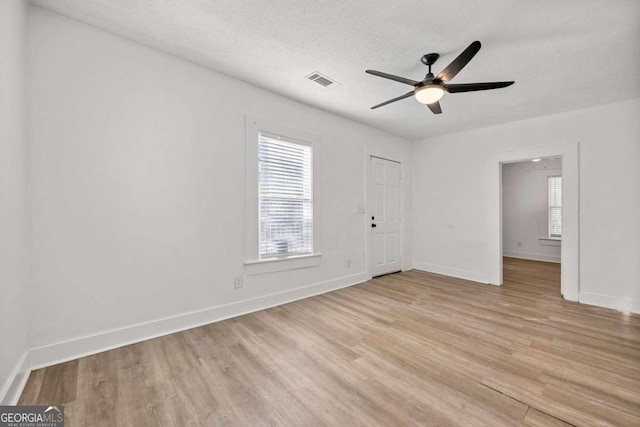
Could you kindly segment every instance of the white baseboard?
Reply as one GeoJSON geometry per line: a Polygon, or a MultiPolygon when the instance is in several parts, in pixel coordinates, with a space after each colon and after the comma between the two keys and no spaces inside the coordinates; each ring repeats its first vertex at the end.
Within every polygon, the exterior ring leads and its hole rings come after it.
{"type": "Polygon", "coordinates": [[[585,292],[579,292],[579,303],[608,308],[620,311],[640,314],[640,300],[633,300],[629,298],[625,298],[613,297],[600,294],[585,292]]]}
{"type": "Polygon", "coordinates": [[[487,284],[490,282],[489,274],[471,271],[450,267],[414,261],[413,265],[414,269],[425,271],[448,276],[477,282],[487,284]]]}
{"type": "Polygon", "coordinates": [[[0,390],[0,405],[16,405],[25,386],[30,373],[29,364],[29,351],[24,351],[23,353],[0,390]]]}
{"type": "Polygon", "coordinates": [[[509,257],[529,260],[550,262],[559,263],[562,261],[560,256],[544,254],[518,251],[503,250],[503,256],[509,257]]]}
{"type": "Polygon", "coordinates": [[[187,313],[77,338],[31,349],[29,353],[29,365],[32,370],[38,369],[86,356],[192,328],[272,307],[361,283],[368,279],[365,272],[318,283],[225,305],[187,313]]]}

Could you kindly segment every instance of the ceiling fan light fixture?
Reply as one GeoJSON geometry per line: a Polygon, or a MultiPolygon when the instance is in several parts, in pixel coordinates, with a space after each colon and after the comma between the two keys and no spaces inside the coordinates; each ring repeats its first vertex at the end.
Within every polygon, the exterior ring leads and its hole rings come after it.
{"type": "Polygon", "coordinates": [[[414,95],[418,102],[425,104],[432,104],[440,100],[444,94],[444,89],[441,85],[435,84],[429,84],[421,87],[416,90],[414,95]]]}

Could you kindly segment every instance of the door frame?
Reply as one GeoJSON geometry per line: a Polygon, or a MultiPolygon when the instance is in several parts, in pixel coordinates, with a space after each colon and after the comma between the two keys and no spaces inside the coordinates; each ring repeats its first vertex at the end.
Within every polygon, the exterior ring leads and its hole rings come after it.
{"type": "Polygon", "coordinates": [[[562,216],[563,232],[561,244],[561,293],[566,300],[579,301],[579,186],[579,142],[568,142],[499,153],[491,158],[487,166],[487,203],[489,239],[490,273],[490,284],[501,286],[503,282],[502,181],[502,165],[506,163],[522,162],[536,158],[557,157],[562,157],[562,173],[563,207],[562,216]]]}
{"type": "Polygon", "coordinates": [[[373,157],[397,163],[400,165],[400,174],[399,178],[400,188],[399,216],[400,220],[400,228],[399,251],[401,271],[406,271],[404,258],[405,254],[404,247],[404,229],[405,225],[404,216],[404,201],[406,196],[404,186],[404,165],[402,161],[387,156],[372,152],[367,150],[365,157],[365,180],[366,190],[365,201],[366,211],[364,219],[365,235],[365,254],[366,261],[365,261],[367,280],[373,279],[373,248],[371,220],[370,218],[373,211],[373,188],[371,168],[371,161],[373,157]]]}

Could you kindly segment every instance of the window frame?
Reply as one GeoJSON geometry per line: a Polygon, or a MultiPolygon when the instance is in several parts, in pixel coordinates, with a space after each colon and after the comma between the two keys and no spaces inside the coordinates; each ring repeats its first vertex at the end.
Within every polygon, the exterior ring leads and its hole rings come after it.
{"type": "Polygon", "coordinates": [[[301,268],[313,267],[320,265],[321,252],[320,247],[320,193],[319,182],[320,158],[318,137],[314,134],[287,126],[251,117],[246,115],[246,217],[245,258],[244,265],[246,275],[259,274],[301,268]],[[258,160],[259,135],[261,132],[270,136],[281,137],[283,140],[303,145],[308,145],[311,149],[312,211],[312,250],[311,254],[292,255],[260,259],[260,246],[258,160]]]}
{"type": "Polygon", "coordinates": [[[562,175],[548,175],[547,178],[546,192],[547,192],[547,239],[558,240],[562,240],[562,219],[561,220],[561,231],[560,235],[551,233],[551,226],[552,208],[560,208],[561,218],[562,218],[563,210],[563,204],[562,197],[563,199],[562,188],[563,188],[562,175]],[[550,183],[552,178],[560,178],[560,186],[561,190],[560,199],[560,206],[551,206],[550,193],[550,183]]]}

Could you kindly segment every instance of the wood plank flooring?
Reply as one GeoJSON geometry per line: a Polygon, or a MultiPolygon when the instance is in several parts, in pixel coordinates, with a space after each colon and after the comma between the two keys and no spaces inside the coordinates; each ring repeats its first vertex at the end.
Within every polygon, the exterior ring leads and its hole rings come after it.
{"type": "Polygon", "coordinates": [[[418,271],[413,271],[381,277],[353,287],[72,361],[32,372],[19,404],[64,404],[68,426],[204,426],[223,425],[274,426],[356,425],[379,426],[420,425],[510,426],[591,425],[640,426],[640,316],[563,301],[559,293],[559,265],[505,258],[505,284],[500,288],[418,271]]]}

